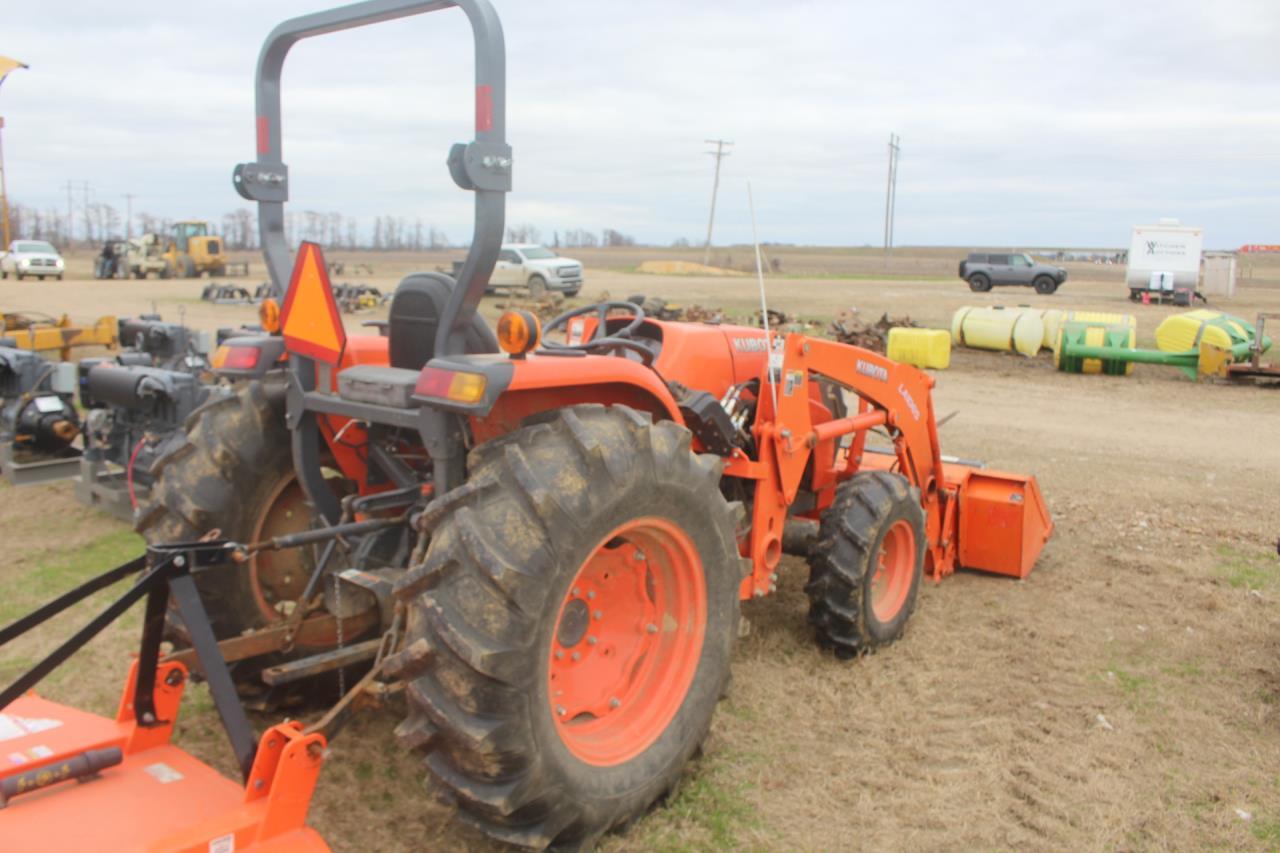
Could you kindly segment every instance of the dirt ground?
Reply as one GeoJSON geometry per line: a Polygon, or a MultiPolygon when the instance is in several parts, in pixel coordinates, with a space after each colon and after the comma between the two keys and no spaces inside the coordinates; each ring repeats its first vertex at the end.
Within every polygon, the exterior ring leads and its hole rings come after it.
{"type": "MultiPolygon", "coordinates": [[[[959,414],[942,428],[943,452],[1037,475],[1057,529],[1033,574],[1022,582],[965,572],[926,588],[903,641],[871,657],[845,664],[817,652],[805,627],[804,562],[787,557],[778,595],[743,606],[753,630],[736,648],[732,690],[718,711],[704,758],[690,766],[677,796],[624,834],[606,839],[604,849],[1175,849],[1280,847],[1280,483],[1280,389],[1193,383],[1173,369],[1142,366],[1128,379],[1056,373],[1050,358],[956,351],[949,370],[937,372],[936,411],[959,414]]],[[[1173,309],[1128,303],[1121,268],[1069,263],[1070,280],[1048,298],[1023,289],[972,295],[954,275],[960,251],[904,250],[887,265],[879,252],[777,249],[783,275],[768,282],[770,305],[819,319],[853,305],[872,320],[885,310],[943,329],[961,304],[1021,304],[1137,313],[1140,344],[1173,309]]],[[[390,736],[401,710],[393,707],[363,715],[335,743],[314,803],[311,821],[337,849],[486,849],[485,839],[457,825],[423,790],[421,772],[390,736]]],[[[19,491],[0,485],[2,622],[139,548],[127,528],[75,503],[67,483],[19,491]]],[[[254,318],[252,307],[202,305],[197,282],[68,282],[0,282],[0,310],[67,311],[77,320],[151,310],[210,330],[254,318]]],[[[759,303],[754,278],[660,278],[630,272],[642,259],[700,259],[700,251],[566,251],[587,262],[586,296],[644,293],[746,313],[759,303]]],[[[138,625],[135,613],[52,678],[43,692],[103,712],[112,710],[138,625]]],[[[189,691],[177,740],[200,756],[229,770],[229,755],[203,687],[189,691]]],[[[1242,316],[1280,308],[1280,257],[1248,261],[1238,294],[1219,307],[1242,316]]],[[[444,264],[450,256],[363,256],[376,274],[340,277],[390,289],[404,271],[444,264]]],[[[4,651],[0,677],[10,676],[56,642],[51,632],[4,651]]],[[[353,332],[382,311],[347,318],[353,332]]],[[[733,264],[750,260],[749,250],[735,249],[733,264]]]]}

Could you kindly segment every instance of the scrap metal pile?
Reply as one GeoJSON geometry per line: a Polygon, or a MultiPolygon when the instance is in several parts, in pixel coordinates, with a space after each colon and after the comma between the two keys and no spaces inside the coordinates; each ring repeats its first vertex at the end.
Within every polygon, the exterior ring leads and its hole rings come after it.
{"type": "Polygon", "coordinates": [[[885,312],[877,321],[869,322],[861,318],[857,307],[853,307],[841,312],[828,324],[827,333],[838,342],[857,346],[877,352],[884,353],[886,349],[889,330],[895,328],[918,328],[919,324],[907,315],[892,317],[885,312]]]}

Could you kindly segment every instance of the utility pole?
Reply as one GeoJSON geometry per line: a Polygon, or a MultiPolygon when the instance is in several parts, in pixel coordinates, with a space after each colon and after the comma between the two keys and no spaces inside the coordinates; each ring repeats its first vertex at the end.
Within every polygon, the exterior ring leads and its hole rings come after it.
{"type": "Polygon", "coordinates": [[[731,152],[725,150],[726,146],[733,146],[733,142],[720,139],[714,140],[705,140],[706,144],[716,146],[716,150],[705,152],[716,158],[714,178],[707,235],[704,247],[704,264],[709,264],[710,258],[712,234],[719,180],[721,160],[731,152]]]}
{"type": "Polygon", "coordinates": [[[891,132],[888,145],[889,151],[888,182],[887,184],[884,241],[884,253],[886,267],[893,245],[893,237],[896,202],[896,183],[900,145],[900,137],[891,132]]]}
{"type": "MultiPolygon", "coordinates": [[[[3,239],[3,243],[0,247],[0,251],[7,251],[11,241],[9,209],[7,195],[3,162],[3,149],[2,142],[0,142],[0,235],[3,239]]],[[[0,132],[4,126],[4,119],[0,115],[0,132]]]]}
{"type": "MultiPolygon", "coordinates": [[[[4,239],[0,250],[7,250],[11,239],[9,210],[3,162],[3,153],[2,144],[0,144],[0,235],[4,239]]],[[[12,70],[29,68],[28,64],[6,57],[0,56],[0,85],[12,70]]],[[[4,126],[4,119],[0,116],[0,132],[4,126]]]]}
{"type": "MultiPolygon", "coordinates": [[[[66,186],[67,192],[67,236],[68,248],[74,241],[74,225],[73,190],[78,186],[82,189],[84,208],[87,220],[89,184],[87,180],[74,181],[69,179],[66,186]]],[[[86,224],[86,241],[88,238],[88,230],[86,224]]]]}
{"type": "Polygon", "coordinates": [[[89,204],[89,198],[90,186],[88,180],[82,182],[83,206],[82,208],[85,220],[86,243],[91,239],[91,220],[89,204]]]}
{"type": "Polygon", "coordinates": [[[131,193],[126,193],[125,197],[127,201],[126,226],[126,232],[125,239],[127,240],[131,239],[132,211],[132,201],[136,196],[131,193]]]}

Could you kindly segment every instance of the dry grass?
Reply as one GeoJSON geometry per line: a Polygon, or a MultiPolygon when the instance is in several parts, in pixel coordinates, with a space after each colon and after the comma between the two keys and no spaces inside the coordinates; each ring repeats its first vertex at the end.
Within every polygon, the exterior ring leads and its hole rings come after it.
{"type": "MultiPolygon", "coordinates": [[[[1023,583],[964,572],[925,590],[904,641],[874,656],[846,665],[815,651],[804,626],[803,563],[788,558],[778,596],[745,606],[753,631],[736,649],[732,694],[721,706],[704,758],[689,767],[677,797],[622,835],[607,839],[605,849],[1126,849],[1275,848],[1280,840],[1280,568],[1273,544],[1280,529],[1278,390],[1193,384],[1174,370],[1140,366],[1132,378],[1071,376],[1055,372],[1045,359],[958,351],[949,371],[938,373],[937,410],[961,414],[942,430],[944,452],[987,459],[996,467],[1036,472],[1058,528],[1036,571],[1023,583]]],[[[337,849],[485,849],[487,842],[456,824],[423,790],[420,771],[391,738],[398,710],[366,713],[337,742],[314,802],[313,822],[337,849]]],[[[770,281],[771,304],[818,317],[855,303],[867,314],[890,310],[942,327],[958,305],[1014,302],[1137,312],[1143,339],[1171,309],[1127,303],[1117,268],[1079,266],[1058,296],[1042,298],[1023,290],[974,295],[949,276],[960,253],[929,251],[896,257],[890,274],[909,275],[913,262],[931,271],[914,279],[786,278],[770,281]]],[[[64,485],[22,491],[0,486],[0,533],[8,558],[0,572],[5,617],[140,547],[123,527],[75,504],[64,485]]],[[[211,328],[251,317],[250,309],[195,305],[195,283],[70,282],[5,286],[5,307],[73,308],[76,316],[186,305],[192,322],[211,328]]],[[[587,295],[643,291],[677,301],[750,308],[755,298],[753,282],[629,275],[615,270],[676,253],[656,251],[589,256],[587,295]]],[[[49,683],[52,697],[110,712],[138,624],[120,623],[49,683]]],[[[194,688],[184,707],[178,741],[227,770],[228,754],[203,688],[194,688]]],[[[1263,259],[1228,311],[1280,310],[1280,259],[1263,259]]],[[[855,276],[878,257],[816,250],[783,256],[784,271],[809,254],[839,275],[855,276]]],[[[415,259],[378,255],[374,284],[390,285],[415,259]]],[[[42,636],[0,660],[0,677],[54,641],[42,636]]]]}

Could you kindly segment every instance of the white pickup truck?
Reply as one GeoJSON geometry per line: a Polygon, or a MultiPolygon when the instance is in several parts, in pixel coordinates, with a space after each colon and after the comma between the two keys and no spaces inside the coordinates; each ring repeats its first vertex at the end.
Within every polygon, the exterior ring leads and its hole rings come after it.
{"type": "Polygon", "coordinates": [[[501,247],[486,293],[496,293],[502,290],[518,290],[527,288],[530,297],[539,298],[552,291],[559,292],[572,298],[579,292],[583,283],[582,265],[579,261],[558,256],[551,250],[537,244],[506,244],[501,247]]]}

